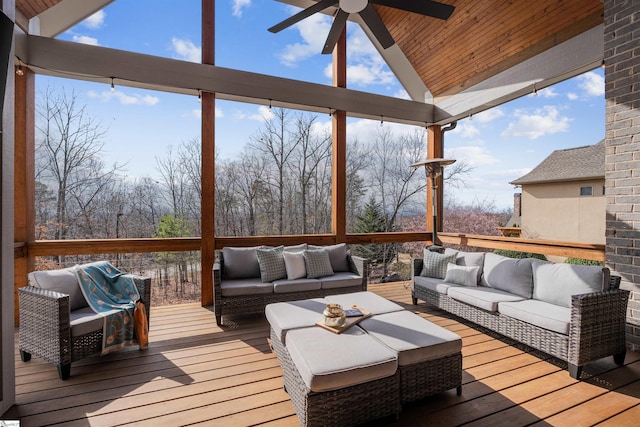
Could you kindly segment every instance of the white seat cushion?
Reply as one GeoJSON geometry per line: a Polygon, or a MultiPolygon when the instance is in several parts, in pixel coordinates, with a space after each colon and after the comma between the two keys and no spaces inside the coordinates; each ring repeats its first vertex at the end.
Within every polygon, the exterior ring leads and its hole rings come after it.
{"type": "Polygon", "coordinates": [[[571,309],[569,308],[537,300],[524,300],[519,302],[500,302],[498,305],[498,311],[502,314],[534,325],[549,330],[568,335],[569,331],[571,315],[571,309]]]}
{"type": "Polygon", "coordinates": [[[320,278],[321,284],[322,289],[330,289],[348,287],[357,286],[362,284],[362,277],[356,274],[348,272],[340,272],[330,276],[322,277],[320,278]]]}
{"type": "Polygon", "coordinates": [[[331,295],[324,297],[328,302],[340,304],[345,309],[347,309],[354,305],[361,307],[373,314],[380,314],[403,310],[403,307],[380,296],[372,292],[366,291],[358,292],[336,295],[331,295]]]}
{"type": "Polygon", "coordinates": [[[414,278],[414,284],[425,288],[434,291],[436,291],[446,296],[447,290],[451,287],[459,287],[463,286],[452,283],[446,282],[442,279],[432,278],[430,277],[416,276],[414,278]]]}
{"type": "Polygon", "coordinates": [[[320,280],[316,279],[309,279],[304,278],[292,280],[284,279],[277,280],[273,282],[273,289],[274,293],[281,293],[296,292],[317,290],[321,289],[321,284],[320,280]]]}
{"type": "Polygon", "coordinates": [[[282,343],[285,344],[285,338],[286,334],[289,330],[314,326],[315,323],[323,319],[323,312],[329,302],[322,298],[316,298],[314,299],[296,301],[272,303],[267,305],[265,309],[265,315],[271,327],[282,343]]]}
{"type": "Polygon", "coordinates": [[[409,311],[405,310],[373,316],[360,322],[359,326],[372,336],[398,353],[398,365],[403,366],[410,365],[438,359],[461,352],[462,342],[460,336],[428,321],[409,311]]]}
{"type": "Polygon", "coordinates": [[[372,337],[357,326],[353,326],[339,335],[320,327],[314,327],[290,330],[287,334],[287,349],[305,385],[313,392],[321,392],[339,389],[395,375],[397,368],[397,357],[395,352],[372,337]]]}
{"type": "Polygon", "coordinates": [[[521,301],[526,298],[493,288],[481,287],[450,287],[447,292],[447,295],[454,299],[477,307],[489,311],[497,312],[499,302],[512,302],[521,301]]]}

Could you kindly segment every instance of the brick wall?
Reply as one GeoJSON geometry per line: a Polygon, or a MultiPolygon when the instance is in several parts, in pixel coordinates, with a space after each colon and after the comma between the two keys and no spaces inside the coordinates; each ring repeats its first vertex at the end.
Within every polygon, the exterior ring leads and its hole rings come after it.
{"type": "Polygon", "coordinates": [[[606,97],[606,181],[607,207],[606,244],[607,265],[617,274],[621,275],[623,279],[622,287],[632,291],[628,307],[627,328],[627,345],[634,350],[640,350],[640,0],[604,0],[604,46],[606,97]]]}

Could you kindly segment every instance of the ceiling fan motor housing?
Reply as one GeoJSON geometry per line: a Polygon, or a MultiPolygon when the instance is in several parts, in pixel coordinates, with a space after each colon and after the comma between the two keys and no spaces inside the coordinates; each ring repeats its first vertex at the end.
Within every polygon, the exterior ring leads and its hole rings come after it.
{"type": "Polygon", "coordinates": [[[339,7],[343,10],[348,13],[357,13],[365,9],[368,3],[368,0],[339,0],[339,7]]]}

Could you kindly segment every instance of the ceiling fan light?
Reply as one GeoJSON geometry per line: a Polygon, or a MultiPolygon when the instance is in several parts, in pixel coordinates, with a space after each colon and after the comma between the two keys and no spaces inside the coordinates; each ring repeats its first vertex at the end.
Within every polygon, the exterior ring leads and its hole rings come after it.
{"type": "Polygon", "coordinates": [[[368,3],[368,0],[339,0],[339,8],[348,13],[357,13],[365,9],[368,3]]]}

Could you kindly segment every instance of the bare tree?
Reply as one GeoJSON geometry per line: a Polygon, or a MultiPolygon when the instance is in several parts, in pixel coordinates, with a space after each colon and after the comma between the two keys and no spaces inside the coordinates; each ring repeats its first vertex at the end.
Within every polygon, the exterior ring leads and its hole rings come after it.
{"type": "Polygon", "coordinates": [[[71,201],[75,201],[80,211],[85,210],[91,205],[100,189],[113,180],[116,172],[121,167],[116,164],[106,169],[101,159],[106,131],[103,127],[85,112],[85,107],[78,104],[78,100],[74,92],[69,96],[63,91],[58,95],[49,87],[42,95],[42,101],[37,110],[37,121],[36,128],[38,133],[36,178],[47,185],[51,185],[56,198],[56,204],[53,239],[66,239],[74,215],[79,214],[77,209],[73,214],[71,201]]]}

